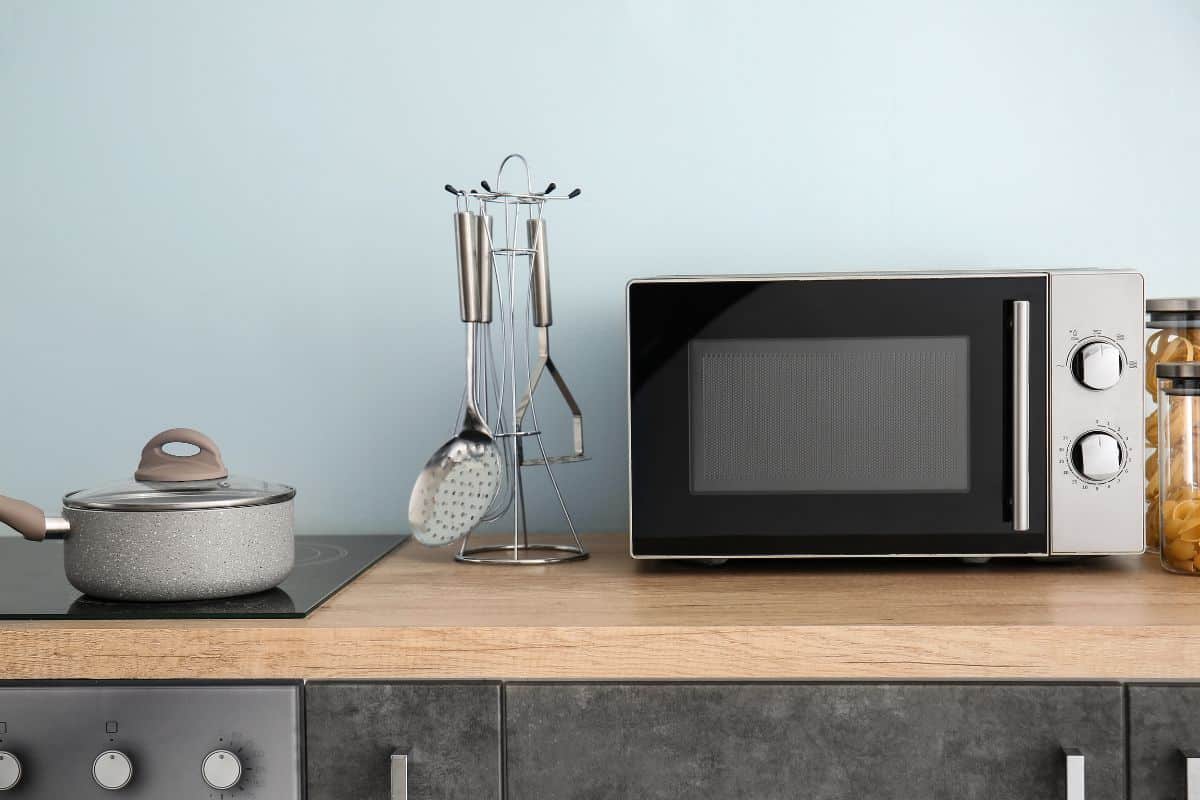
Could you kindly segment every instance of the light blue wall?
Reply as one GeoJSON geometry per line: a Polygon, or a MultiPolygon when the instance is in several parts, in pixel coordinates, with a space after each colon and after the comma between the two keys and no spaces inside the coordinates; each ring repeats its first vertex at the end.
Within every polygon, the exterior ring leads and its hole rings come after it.
{"type": "MultiPolygon", "coordinates": [[[[538,179],[585,187],[583,198],[553,212],[557,356],[584,405],[593,460],[560,473],[582,528],[624,528],[623,283],[631,276],[661,273],[1012,265],[1134,265],[1146,271],[1150,294],[1200,293],[1200,6],[1191,0],[1144,2],[725,2],[637,0],[626,2],[74,2],[0,1],[0,487],[52,509],[62,491],[128,474],[146,437],[167,426],[194,425],[217,437],[234,469],[296,483],[301,531],[403,529],[411,478],[449,428],[459,397],[460,350],[445,182],[478,181],[513,149],[529,154],[538,179]]],[[[534,520],[554,526],[549,507],[538,505],[534,520]]]]}

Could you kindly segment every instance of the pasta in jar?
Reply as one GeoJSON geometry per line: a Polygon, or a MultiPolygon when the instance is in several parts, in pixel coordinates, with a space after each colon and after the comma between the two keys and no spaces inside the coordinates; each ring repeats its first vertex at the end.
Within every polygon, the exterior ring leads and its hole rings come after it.
{"type": "Polygon", "coordinates": [[[1145,362],[1146,388],[1150,396],[1149,414],[1146,421],[1145,442],[1147,450],[1146,469],[1146,537],[1147,550],[1159,551],[1163,514],[1159,469],[1159,427],[1158,388],[1155,370],[1158,364],[1170,362],[1200,362],[1200,298],[1166,298],[1147,300],[1147,327],[1150,331],[1146,344],[1145,362]]]}
{"type": "Polygon", "coordinates": [[[1162,564],[1168,571],[1200,575],[1200,362],[1165,362],[1157,365],[1158,401],[1157,443],[1158,451],[1156,491],[1154,501],[1158,508],[1158,526],[1162,564]]]}

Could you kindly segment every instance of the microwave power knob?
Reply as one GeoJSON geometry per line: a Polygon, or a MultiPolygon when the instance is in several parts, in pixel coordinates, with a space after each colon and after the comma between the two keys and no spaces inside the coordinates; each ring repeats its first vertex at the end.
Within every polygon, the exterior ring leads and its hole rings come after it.
{"type": "Polygon", "coordinates": [[[1077,381],[1085,387],[1095,390],[1104,390],[1113,387],[1120,381],[1124,369],[1123,352],[1116,343],[1106,340],[1093,340],[1084,343],[1076,349],[1071,360],[1071,369],[1077,381]]]}
{"type": "Polygon", "coordinates": [[[1118,437],[1108,431],[1090,431],[1079,437],[1071,447],[1071,467],[1083,479],[1092,483],[1105,483],[1117,477],[1124,468],[1127,457],[1126,449],[1118,437]]]}

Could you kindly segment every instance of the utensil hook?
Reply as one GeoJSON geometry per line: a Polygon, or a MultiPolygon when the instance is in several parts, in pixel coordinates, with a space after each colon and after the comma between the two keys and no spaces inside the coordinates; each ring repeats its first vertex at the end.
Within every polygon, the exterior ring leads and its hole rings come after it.
{"type": "Polygon", "coordinates": [[[497,173],[495,192],[502,192],[502,177],[505,167],[511,159],[519,159],[524,167],[526,183],[526,191],[529,195],[533,193],[529,166],[527,161],[524,156],[518,153],[512,153],[505,157],[501,163],[497,173]]]}

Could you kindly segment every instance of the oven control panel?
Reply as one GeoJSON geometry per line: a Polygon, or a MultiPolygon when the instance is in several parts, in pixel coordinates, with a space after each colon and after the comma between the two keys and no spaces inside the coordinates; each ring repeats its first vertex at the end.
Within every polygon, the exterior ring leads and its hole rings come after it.
{"type": "Polygon", "coordinates": [[[27,683],[0,683],[0,800],[87,800],[91,798],[129,798],[135,800],[301,800],[301,684],[27,683]]]}
{"type": "Polygon", "coordinates": [[[1050,285],[1050,408],[1051,452],[1050,477],[1051,553],[1055,554],[1140,553],[1144,547],[1143,480],[1144,381],[1140,361],[1144,321],[1144,284],[1138,273],[1062,273],[1052,273],[1050,285]]]}

